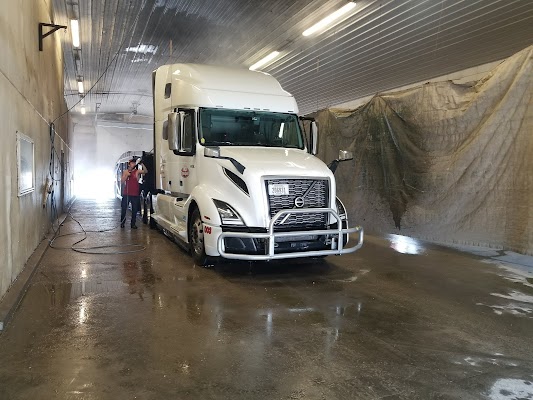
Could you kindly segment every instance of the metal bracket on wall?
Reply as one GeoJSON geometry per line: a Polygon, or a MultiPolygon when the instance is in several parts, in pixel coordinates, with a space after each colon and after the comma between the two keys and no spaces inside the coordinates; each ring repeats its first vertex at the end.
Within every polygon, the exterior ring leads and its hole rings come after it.
{"type": "Polygon", "coordinates": [[[39,23],[38,33],[39,41],[39,51],[43,51],[43,39],[57,31],[57,30],[62,28],[67,30],[67,26],[59,25],[44,23],[39,23]],[[52,28],[51,30],[46,33],[43,34],[43,27],[48,27],[52,28]]]}

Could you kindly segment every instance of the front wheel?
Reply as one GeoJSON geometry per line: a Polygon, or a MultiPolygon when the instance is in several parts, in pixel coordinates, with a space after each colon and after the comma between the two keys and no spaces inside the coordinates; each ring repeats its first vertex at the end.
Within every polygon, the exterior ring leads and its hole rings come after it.
{"type": "Polygon", "coordinates": [[[189,227],[189,242],[191,254],[196,264],[200,266],[208,266],[208,258],[205,252],[204,235],[204,228],[203,223],[201,219],[201,215],[197,207],[192,211],[189,227]]]}

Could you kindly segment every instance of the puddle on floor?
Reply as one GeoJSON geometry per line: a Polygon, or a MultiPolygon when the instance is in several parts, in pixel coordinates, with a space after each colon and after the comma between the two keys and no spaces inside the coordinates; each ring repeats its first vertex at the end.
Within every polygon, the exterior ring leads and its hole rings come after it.
{"type": "Polygon", "coordinates": [[[49,303],[52,306],[63,306],[73,302],[79,298],[85,296],[106,293],[110,293],[117,292],[122,293],[124,289],[127,285],[121,281],[82,281],[80,282],[64,282],[55,284],[49,283],[43,285],[48,295],[49,303]]]}
{"type": "Polygon", "coordinates": [[[526,303],[533,304],[533,296],[514,290],[507,294],[507,295],[496,293],[491,293],[492,296],[500,297],[506,299],[515,301],[521,303],[526,303]]]}
{"type": "Polygon", "coordinates": [[[483,262],[492,264],[496,264],[503,273],[498,275],[509,281],[521,284],[530,288],[533,288],[533,271],[530,267],[517,265],[512,265],[504,263],[500,261],[494,260],[483,260],[483,262]]]}
{"type": "Polygon", "coordinates": [[[454,364],[459,365],[478,367],[485,365],[486,366],[488,365],[508,367],[518,367],[518,364],[515,362],[500,358],[501,354],[496,352],[495,357],[488,357],[470,356],[463,358],[465,359],[457,360],[453,361],[454,364]]]}
{"type": "Polygon", "coordinates": [[[393,234],[390,234],[386,236],[390,244],[390,248],[402,254],[415,255],[419,255],[424,253],[426,249],[419,240],[415,239],[405,236],[393,234]]]}
{"type": "Polygon", "coordinates": [[[533,380],[503,378],[497,380],[492,386],[488,395],[491,400],[518,400],[533,399],[533,380]]]}
{"type": "Polygon", "coordinates": [[[475,305],[488,307],[493,310],[495,314],[500,315],[504,315],[504,314],[517,316],[521,317],[532,318],[533,320],[533,307],[528,307],[521,304],[514,303],[510,303],[503,305],[490,305],[482,303],[478,303],[475,305]]]}

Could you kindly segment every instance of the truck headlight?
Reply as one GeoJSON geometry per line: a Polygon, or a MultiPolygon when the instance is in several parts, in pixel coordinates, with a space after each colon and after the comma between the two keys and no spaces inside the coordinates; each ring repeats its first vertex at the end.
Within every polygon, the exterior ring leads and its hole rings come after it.
{"type": "Polygon", "coordinates": [[[239,214],[230,205],[225,202],[219,200],[213,199],[213,201],[218,211],[223,225],[244,225],[243,221],[239,214]]]}
{"type": "Polygon", "coordinates": [[[342,220],[345,220],[347,217],[347,215],[345,207],[338,197],[336,199],[336,209],[337,213],[342,220]]]}

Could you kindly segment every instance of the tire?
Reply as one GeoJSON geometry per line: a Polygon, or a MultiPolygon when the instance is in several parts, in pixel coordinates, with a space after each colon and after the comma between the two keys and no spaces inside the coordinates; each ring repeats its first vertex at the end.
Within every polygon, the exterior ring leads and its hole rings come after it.
{"type": "Polygon", "coordinates": [[[203,223],[201,220],[201,215],[197,207],[192,212],[189,224],[188,234],[189,240],[189,246],[191,254],[194,260],[196,265],[201,266],[209,266],[208,258],[205,252],[204,237],[204,228],[203,223]]]}

